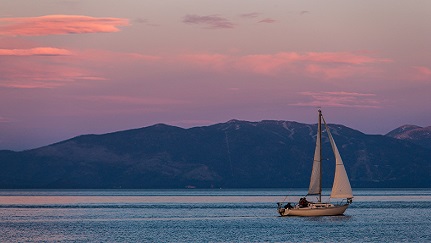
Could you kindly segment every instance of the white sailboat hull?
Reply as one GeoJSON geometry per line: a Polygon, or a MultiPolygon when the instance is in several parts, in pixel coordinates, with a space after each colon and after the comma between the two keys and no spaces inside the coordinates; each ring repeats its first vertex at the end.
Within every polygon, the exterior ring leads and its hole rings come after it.
{"type": "Polygon", "coordinates": [[[279,208],[278,211],[281,216],[312,216],[310,217],[317,216],[331,216],[342,215],[345,211],[348,208],[349,204],[339,205],[328,204],[322,203],[317,204],[309,203],[311,204],[307,207],[296,207],[289,209],[279,208]]]}
{"type": "Polygon", "coordinates": [[[350,183],[340,154],[328,126],[320,110],[318,110],[319,115],[318,118],[316,144],[314,155],[309,187],[308,194],[304,197],[300,199],[299,203],[293,207],[290,202],[283,206],[284,202],[278,202],[278,211],[281,216],[329,216],[342,215],[352,201],[353,195],[350,183]],[[346,199],[348,203],[336,205],[329,203],[321,203],[322,189],[322,165],[321,167],[322,159],[322,121],[323,121],[335,158],[335,171],[332,189],[330,198],[346,199]],[[309,195],[318,195],[318,202],[310,202],[305,198],[309,195]]]}

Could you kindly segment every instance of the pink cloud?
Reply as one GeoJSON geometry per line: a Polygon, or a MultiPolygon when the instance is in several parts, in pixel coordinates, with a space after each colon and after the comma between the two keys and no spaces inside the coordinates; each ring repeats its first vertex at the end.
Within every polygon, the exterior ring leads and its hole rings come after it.
{"type": "Polygon", "coordinates": [[[349,77],[360,74],[361,76],[368,75],[375,75],[379,73],[379,65],[391,62],[389,59],[370,56],[364,54],[360,54],[345,52],[325,52],[321,53],[313,52],[304,53],[290,52],[281,52],[276,54],[240,55],[234,55],[214,54],[208,53],[180,55],[174,62],[178,62],[182,64],[193,64],[193,67],[199,66],[221,72],[234,71],[239,71],[256,73],[264,75],[274,76],[287,73],[311,77],[317,77],[321,79],[339,79],[349,77]]]}
{"type": "Polygon", "coordinates": [[[298,55],[295,53],[278,53],[273,55],[249,55],[240,57],[239,62],[236,64],[239,68],[247,70],[247,69],[257,73],[266,74],[270,75],[275,73],[282,69],[284,65],[287,66],[291,63],[297,60],[298,55]]]}
{"type": "Polygon", "coordinates": [[[413,73],[412,78],[415,80],[427,81],[431,81],[431,68],[426,67],[422,66],[417,66],[413,67],[413,73]]]}
{"type": "Polygon", "coordinates": [[[0,56],[60,56],[71,55],[72,53],[71,51],[64,49],[55,48],[49,47],[37,47],[39,48],[21,49],[0,49],[0,56]]]}
{"type": "Polygon", "coordinates": [[[49,89],[56,88],[64,86],[69,83],[79,80],[98,81],[102,81],[107,79],[101,77],[93,76],[89,76],[84,73],[78,72],[74,70],[65,68],[61,68],[55,71],[40,70],[33,73],[29,72],[22,74],[3,75],[3,80],[0,84],[0,87],[14,88],[19,89],[49,89]]]}
{"type": "Polygon", "coordinates": [[[60,86],[59,84],[43,82],[28,81],[26,82],[7,82],[0,84],[0,87],[12,88],[19,89],[41,89],[39,88],[46,89],[55,88],[60,86]]]}
{"type": "Polygon", "coordinates": [[[156,56],[137,53],[120,53],[96,50],[88,50],[79,52],[53,48],[32,48],[28,49],[0,49],[0,55],[6,55],[25,56],[12,62],[8,62],[0,67],[1,86],[19,88],[51,88],[60,87],[76,81],[97,81],[104,80],[116,73],[114,69],[131,69],[135,70],[124,75],[135,75],[146,70],[146,75],[151,75],[152,70],[157,70],[162,67],[171,72],[184,72],[185,67],[191,72],[208,71],[222,73],[252,73],[269,76],[281,76],[290,75],[322,79],[339,79],[361,75],[375,75],[379,67],[378,64],[390,62],[388,59],[374,57],[364,54],[341,52],[325,52],[321,53],[311,52],[306,53],[292,52],[282,52],[273,54],[243,55],[210,53],[178,54],[156,56]],[[107,70],[107,66],[114,68],[107,70]],[[31,55],[33,58],[24,58],[31,55]]]}
{"type": "Polygon", "coordinates": [[[119,31],[119,26],[127,26],[129,23],[127,19],[117,18],[100,18],[76,15],[46,15],[48,16],[15,18],[0,18],[0,35],[9,36],[32,36],[55,35],[70,34],[93,33],[106,33],[119,31]]]}
{"type": "Polygon", "coordinates": [[[269,75],[273,75],[278,73],[281,71],[286,71],[300,73],[304,73],[313,76],[323,76],[325,78],[340,78],[349,76],[359,72],[362,72],[371,69],[365,65],[391,62],[389,59],[380,58],[376,58],[369,56],[359,55],[354,53],[340,52],[325,52],[321,53],[313,52],[304,53],[288,52],[283,52],[270,55],[250,55],[241,57],[237,65],[244,69],[249,69],[254,72],[269,75]]]}
{"type": "Polygon", "coordinates": [[[302,55],[300,59],[305,61],[309,61],[321,63],[334,63],[349,64],[358,65],[370,63],[382,63],[393,62],[389,59],[381,58],[376,58],[369,56],[361,55],[350,52],[309,52],[302,55]]]}
{"type": "Polygon", "coordinates": [[[340,79],[350,77],[359,74],[364,75],[362,74],[372,75],[377,74],[375,68],[371,66],[351,65],[331,65],[319,63],[310,63],[303,66],[303,72],[309,76],[314,77],[319,77],[325,79],[340,79]]]}
{"type": "Polygon", "coordinates": [[[186,101],[168,98],[150,97],[139,97],[123,96],[119,95],[105,96],[99,95],[101,96],[93,96],[81,97],[80,99],[92,101],[93,102],[97,102],[106,103],[106,102],[119,104],[138,105],[179,105],[188,103],[186,101]]]}
{"type": "Polygon", "coordinates": [[[147,55],[137,52],[118,52],[106,50],[90,49],[85,50],[75,51],[73,53],[73,57],[82,61],[87,60],[91,60],[91,62],[104,63],[115,62],[119,63],[124,62],[129,63],[127,62],[143,61],[154,62],[162,60],[165,57],[154,55],[147,55]]]}
{"type": "MultiPolygon", "coordinates": [[[[99,75],[94,71],[81,67],[82,61],[76,56],[57,56],[53,55],[47,56],[36,55],[31,58],[23,57],[11,59],[12,61],[3,63],[0,67],[0,86],[3,87],[24,89],[45,88],[54,88],[63,86],[72,82],[81,81],[99,81],[107,79],[99,75]]],[[[30,53],[23,53],[25,54],[32,55],[31,50],[30,53]]]]}
{"type": "Polygon", "coordinates": [[[0,65],[0,87],[16,88],[23,89],[46,88],[53,88],[62,87],[75,82],[88,81],[103,81],[108,80],[110,70],[106,70],[106,65],[112,65],[119,68],[130,65],[143,64],[159,64],[164,58],[160,56],[146,55],[138,53],[122,53],[98,50],[94,50],[72,51],[64,49],[45,47],[40,48],[18,49],[0,49],[0,57],[9,58],[9,62],[5,62],[0,65]]]}
{"type": "Polygon", "coordinates": [[[271,18],[266,18],[261,20],[257,23],[273,23],[277,21],[271,18]]]}
{"type": "Polygon", "coordinates": [[[0,116],[0,123],[9,123],[13,121],[12,119],[0,116]]]}
{"type": "Polygon", "coordinates": [[[187,15],[183,18],[183,22],[187,24],[193,24],[204,25],[209,29],[220,29],[233,28],[234,24],[225,18],[223,18],[217,15],[209,15],[205,16],[193,15],[187,15]]]}
{"type": "Polygon", "coordinates": [[[296,106],[300,106],[323,107],[344,107],[367,108],[381,108],[380,102],[375,99],[376,95],[375,94],[365,93],[350,92],[340,91],[334,91],[330,92],[301,92],[300,94],[308,99],[308,101],[300,102],[289,105],[296,106]]]}

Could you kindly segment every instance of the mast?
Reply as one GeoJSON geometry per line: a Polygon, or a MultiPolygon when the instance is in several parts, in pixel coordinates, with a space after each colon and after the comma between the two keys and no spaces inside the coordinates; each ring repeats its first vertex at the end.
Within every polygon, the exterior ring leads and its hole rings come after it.
{"type": "MultiPolygon", "coordinates": [[[[319,115],[318,124],[318,135],[317,139],[319,139],[319,146],[320,144],[319,151],[319,155],[320,161],[319,163],[321,164],[322,153],[321,146],[321,137],[322,131],[321,126],[322,114],[320,108],[318,111],[319,115]]],[[[322,186],[322,171],[321,166],[318,167],[320,168],[319,175],[320,173],[319,179],[320,177],[319,184],[319,197],[318,201],[319,203],[321,202],[322,186]]]]}

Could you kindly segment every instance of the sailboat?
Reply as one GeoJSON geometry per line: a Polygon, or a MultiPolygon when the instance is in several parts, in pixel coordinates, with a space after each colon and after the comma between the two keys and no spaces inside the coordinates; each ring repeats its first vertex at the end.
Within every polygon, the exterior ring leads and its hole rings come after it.
{"type": "Polygon", "coordinates": [[[342,159],[332,136],[320,109],[318,111],[319,118],[318,119],[318,128],[316,141],[316,145],[308,194],[304,197],[296,204],[281,202],[277,202],[278,208],[278,213],[282,216],[329,216],[342,215],[351,203],[352,203],[353,195],[351,187],[342,159]],[[337,205],[329,202],[322,202],[322,173],[321,169],[322,155],[321,151],[322,129],[322,121],[323,121],[335,158],[336,165],[332,191],[329,198],[343,199],[337,205]],[[317,202],[308,201],[306,196],[317,196],[317,202]]]}

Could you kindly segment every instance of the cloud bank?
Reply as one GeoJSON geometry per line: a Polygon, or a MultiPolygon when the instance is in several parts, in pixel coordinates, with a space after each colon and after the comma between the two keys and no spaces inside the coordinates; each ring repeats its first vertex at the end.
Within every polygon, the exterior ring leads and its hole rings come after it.
{"type": "Polygon", "coordinates": [[[342,78],[369,71],[370,74],[376,64],[392,62],[390,59],[374,57],[350,52],[308,52],[304,53],[294,52],[281,52],[272,54],[261,54],[237,56],[207,53],[201,54],[190,54],[179,57],[186,62],[220,71],[237,70],[252,72],[264,75],[276,75],[287,72],[329,79],[335,79],[342,78]]]}
{"type": "Polygon", "coordinates": [[[73,54],[69,51],[69,50],[56,48],[48,47],[37,47],[39,48],[21,49],[0,49],[0,56],[65,56],[73,54]]]}
{"type": "Polygon", "coordinates": [[[125,26],[129,25],[129,21],[127,19],[119,18],[101,18],[77,15],[45,15],[47,16],[15,18],[0,18],[0,36],[34,36],[57,35],[71,34],[94,33],[102,33],[119,32],[119,26],[125,26]]]}
{"type": "MultiPolygon", "coordinates": [[[[6,63],[0,67],[0,77],[8,82],[3,82],[0,86],[19,88],[53,88],[65,85],[73,81],[90,80],[107,80],[111,71],[103,70],[106,65],[129,67],[140,66],[139,70],[135,70],[135,76],[147,75],[157,69],[169,70],[173,75],[178,72],[182,73],[186,70],[197,73],[210,72],[214,74],[238,76],[251,73],[265,76],[280,77],[291,76],[289,77],[316,78],[320,80],[338,80],[358,76],[364,77],[364,75],[373,76],[377,70],[381,70],[381,65],[392,61],[388,59],[350,52],[282,52],[270,54],[238,55],[215,53],[190,53],[161,55],[157,56],[145,55],[138,53],[122,53],[98,51],[72,52],[68,50],[48,47],[26,49],[0,49],[0,56],[34,56],[16,63],[6,63]],[[177,68],[181,66],[181,72],[177,68]]],[[[420,68],[422,78],[429,77],[429,68],[420,68]]]]}
{"type": "Polygon", "coordinates": [[[380,103],[376,98],[376,94],[339,91],[340,92],[302,92],[299,94],[311,100],[292,104],[290,105],[294,106],[299,106],[322,107],[344,107],[367,108],[381,108],[380,103]]]}

